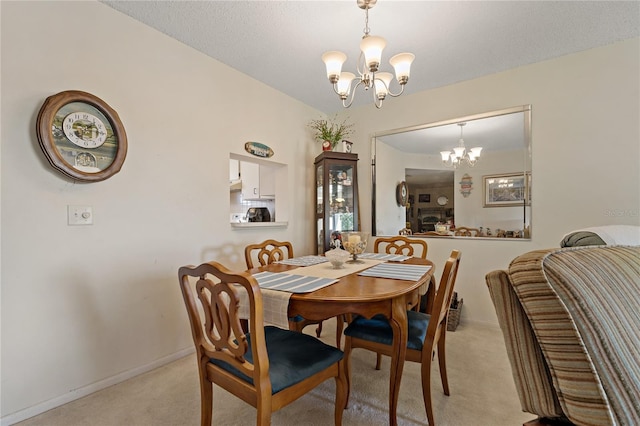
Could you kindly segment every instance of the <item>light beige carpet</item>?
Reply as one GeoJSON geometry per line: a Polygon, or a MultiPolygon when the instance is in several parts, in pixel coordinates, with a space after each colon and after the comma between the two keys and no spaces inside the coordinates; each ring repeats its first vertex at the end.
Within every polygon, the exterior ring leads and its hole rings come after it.
{"type": "MultiPolygon", "coordinates": [[[[500,329],[492,327],[461,323],[457,330],[447,334],[447,363],[451,395],[447,397],[442,392],[437,362],[433,364],[432,390],[435,421],[438,426],[464,426],[468,425],[517,426],[536,417],[521,411],[500,329]]],[[[77,425],[106,426],[168,426],[199,425],[199,391],[195,355],[190,355],[165,366],[19,423],[20,426],[73,426],[77,425]]],[[[353,380],[349,408],[344,412],[343,425],[388,425],[389,358],[384,357],[381,371],[375,371],[375,354],[356,348],[352,356],[353,380]]],[[[307,395],[272,415],[272,425],[333,425],[334,381],[327,381],[307,395]]],[[[398,404],[398,425],[427,425],[424,408],[418,363],[405,363],[398,404]]],[[[255,409],[220,388],[214,388],[214,425],[255,425],[255,409]]],[[[322,336],[323,340],[332,345],[335,341],[335,321],[325,321],[322,336]]],[[[304,331],[310,334],[315,332],[315,326],[309,326],[304,331]]]]}

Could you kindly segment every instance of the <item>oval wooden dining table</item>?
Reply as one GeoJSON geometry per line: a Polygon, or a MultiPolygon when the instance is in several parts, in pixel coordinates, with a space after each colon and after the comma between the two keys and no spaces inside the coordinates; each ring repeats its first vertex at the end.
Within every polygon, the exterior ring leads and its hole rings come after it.
{"type": "MultiPolygon", "coordinates": [[[[324,320],[346,314],[357,314],[369,318],[382,313],[389,321],[393,331],[393,354],[391,358],[389,400],[389,425],[397,425],[397,404],[408,339],[407,310],[408,305],[417,299],[423,285],[428,286],[427,294],[433,295],[435,291],[433,276],[435,267],[431,261],[413,257],[401,263],[419,265],[428,265],[432,267],[417,281],[362,276],[355,272],[339,278],[338,282],[310,293],[296,293],[291,295],[288,306],[288,314],[290,318],[300,315],[309,320],[324,320]]],[[[298,267],[275,263],[249,271],[286,272],[298,267]]]]}

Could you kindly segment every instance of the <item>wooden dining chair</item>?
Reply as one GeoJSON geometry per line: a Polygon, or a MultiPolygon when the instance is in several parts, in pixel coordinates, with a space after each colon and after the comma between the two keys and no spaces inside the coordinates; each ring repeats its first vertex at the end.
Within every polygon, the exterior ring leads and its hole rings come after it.
{"type": "Polygon", "coordinates": [[[255,278],[245,272],[234,273],[215,261],[196,266],[184,266],[179,269],[179,281],[191,326],[198,364],[201,398],[201,426],[210,426],[213,418],[213,383],[258,409],[256,425],[269,425],[272,413],[301,397],[329,378],[335,378],[336,388],[334,419],[336,426],[341,424],[343,410],[347,402],[348,387],[342,351],[324,343],[312,336],[271,326],[264,326],[262,294],[255,278]],[[249,334],[243,331],[240,324],[238,285],[247,291],[250,311],[249,334]]]}
{"type": "MultiPolygon", "coordinates": [[[[410,256],[418,257],[426,259],[428,249],[428,245],[424,240],[416,238],[412,238],[402,235],[396,236],[377,238],[374,244],[374,253],[400,254],[410,256]]],[[[340,347],[341,340],[345,322],[349,322],[351,319],[350,315],[337,316],[336,335],[336,341],[337,347],[340,347]]],[[[416,300],[410,301],[415,310],[420,310],[420,296],[416,300]]],[[[377,364],[381,363],[379,357],[377,364]]]]}
{"type": "MultiPolygon", "coordinates": [[[[400,254],[427,259],[428,244],[423,239],[417,238],[411,238],[404,236],[393,236],[391,237],[382,237],[375,240],[374,247],[374,252],[377,253],[400,254]]],[[[411,302],[412,306],[418,311],[420,308],[419,298],[411,302]]]]}
{"type": "MultiPolygon", "coordinates": [[[[446,262],[436,294],[432,312],[428,314],[414,311],[407,311],[409,336],[407,344],[406,361],[417,362],[421,364],[421,373],[423,396],[429,426],[435,425],[431,400],[431,364],[437,349],[440,374],[444,393],[449,396],[449,389],[446,370],[445,343],[448,313],[462,253],[454,249],[446,262]]],[[[347,377],[350,383],[350,371],[351,353],[353,349],[360,348],[367,349],[387,356],[391,356],[393,337],[392,329],[387,319],[382,315],[377,315],[370,319],[361,316],[353,319],[345,330],[345,343],[344,348],[347,377]]],[[[380,365],[376,364],[376,369],[380,369],[380,365]]]]}
{"type": "Polygon", "coordinates": [[[272,239],[268,239],[260,243],[246,245],[244,253],[246,264],[248,269],[251,269],[259,265],[253,263],[256,259],[260,266],[264,266],[282,260],[289,259],[294,257],[292,244],[287,241],[277,241],[272,239]]]}
{"type": "Polygon", "coordinates": [[[377,253],[400,254],[427,259],[428,244],[422,239],[416,238],[412,238],[402,235],[397,236],[385,237],[380,237],[375,240],[374,247],[374,252],[377,253]]]}
{"type": "MultiPolygon", "coordinates": [[[[255,259],[261,267],[281,260],[293,258],[294,254],[293,247],[291,243],[287,241],[278,241],[271,238],[260,243],[250,244],[245,247],[245,258],[247,269],[251,269],[257,266],[254,262],[255,259]]],[[[322,321],[314,321],[308,320],[299,315],[290,319],[293,323],[296,330],[301,332],[303,328],[308,325],[317,324],[316,333],[317,337],[320,337],[322,330],[322,321]]]]}
{"type": "Polygon", "coordinates": [[[479,229],[460,226],[455,228],[454,235],[455,236],[475,237],[480,236],[480,232],[479,229]]]}

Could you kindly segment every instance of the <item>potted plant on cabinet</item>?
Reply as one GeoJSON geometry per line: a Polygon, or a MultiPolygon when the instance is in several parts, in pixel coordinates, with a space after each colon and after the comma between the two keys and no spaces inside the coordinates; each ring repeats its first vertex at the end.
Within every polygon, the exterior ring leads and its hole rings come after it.
{"type": "Polygon", "coordinates": [[[337,121],[337,117],[335,115],[333,118],[327,119],[314,119],[307,125],[314,130],[314,138],[323,144],[323,150],[333,150],[344,138],[353,133],[353,124],[347,123],[347,119],[340,122],[337,121]]]}

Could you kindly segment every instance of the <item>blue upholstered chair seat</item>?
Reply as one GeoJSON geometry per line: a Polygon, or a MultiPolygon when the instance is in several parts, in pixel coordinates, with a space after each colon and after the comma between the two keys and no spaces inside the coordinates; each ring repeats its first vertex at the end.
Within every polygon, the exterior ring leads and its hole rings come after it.
{"type": "MultiPolygon", "coordinates": [[[[392,329],[386,317],[382,315],[377,315],[369,319],[359,316],[353,319],[345,330],[344,334],[351,337],[379,343],[387,345],[392,345],[393,339],[393,334],[392,329]]],[[[408,338],[407,349],[422,350],[427,328],[429,323],[430,315],[410,310],[411,311],[407,311],[408,321],[408,338]]]]}
{"type": "MultiPolygon", "coordinates": [[[[269,374],[272,387],[272,395],[293,385],[327,368],[343,357],[343,352],[335,347],[330,346],[311,336],[271,326],[265,326],[265,338],[269,361],[269,374]]],[[[250,383],[254,380],[222,360],[211,359],[212,363],[220,367],[250,383]]],[[[245,356],[248,362],[253,362],[251,350],[251,343],[250,334],[246,334],[249,348],[245,356]]]]}

